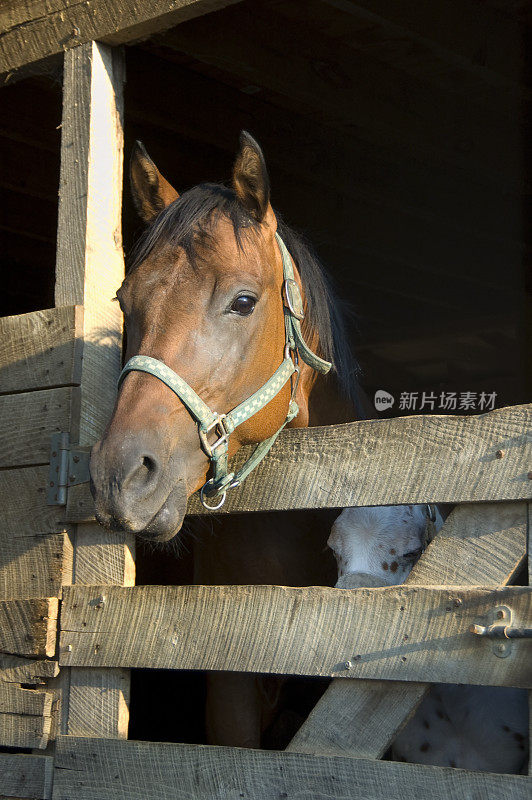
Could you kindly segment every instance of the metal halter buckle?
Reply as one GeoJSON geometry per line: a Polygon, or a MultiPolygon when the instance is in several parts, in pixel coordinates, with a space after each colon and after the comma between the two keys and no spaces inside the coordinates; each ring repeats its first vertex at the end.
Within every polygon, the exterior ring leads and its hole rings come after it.
{"type": "Polygon", "coordinates": [[[226,418],[226,414],[219,414],[216,418],[206,429],[202,429],[201,424],[198,424],[198,433],[202,449],[208,458],[212,459],[215,449],[223,444],[227,444],[230,433],[225,427],[224,422],[226,418]],[[214,429],[219,438],[212,444],[209,443],[208,438],[208,434],[214,429]]]}
{"type": "Polygon", "coordinates": [[[286,278],[283,285],[284,291],[285,303],[293,316],[301,322],[304,318],[305,314],[304,313],[303,303],[299,287],[296,281],[291,278],[286,278]]]}

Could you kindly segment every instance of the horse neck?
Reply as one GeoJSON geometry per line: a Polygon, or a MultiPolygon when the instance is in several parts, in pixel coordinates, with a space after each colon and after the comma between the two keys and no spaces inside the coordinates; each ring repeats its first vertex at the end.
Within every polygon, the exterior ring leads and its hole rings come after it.
{"type": "Polygon", "coordinates": [[[358,416],[354,404],[341,393],[336,379],[319,376],[315,382],[309,397],[309,427],[338,424],[357,420],[358,416]]]}

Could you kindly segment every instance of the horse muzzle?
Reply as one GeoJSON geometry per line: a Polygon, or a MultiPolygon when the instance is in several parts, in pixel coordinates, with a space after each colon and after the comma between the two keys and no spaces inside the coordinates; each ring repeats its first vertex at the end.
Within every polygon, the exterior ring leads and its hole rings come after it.
{"type": "Polygon", "coordinates": [[[167,541],[174,537],[181,529],[187,506],[187,492],[185,479],[175,466],[157,456],[156,450],[138,436],[130,437],[126,435],[117,441],[116,437],[104,438],[93,447],[90,465],[91,489],[95,503],[96,519],[103,527],[116,532],[128,532],[147,540],[167,541]]]}

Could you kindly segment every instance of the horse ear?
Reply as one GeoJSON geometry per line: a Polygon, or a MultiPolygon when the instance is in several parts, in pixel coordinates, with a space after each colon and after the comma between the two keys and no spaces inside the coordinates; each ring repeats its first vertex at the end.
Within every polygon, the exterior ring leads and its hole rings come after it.
{"type": "Polygon", "coordinates": [[[136,141],[132,154],[130,164],[130,179],[133,202],[138,213],[144,222],[149,223],[166,207],[180,196],[177,192],[161,174],[147,152],[142,142],[136,141]]]}
{"type": "Polygon", "coordinates": [[[233,187],[237,197],[252,216],[260,222],[264,220],[269,206],[270,196],[270,189],[269,178],[264,157],[261,148],[251,135],[246,130],[240,133],[239,150],[233,168],[233,187]]]}

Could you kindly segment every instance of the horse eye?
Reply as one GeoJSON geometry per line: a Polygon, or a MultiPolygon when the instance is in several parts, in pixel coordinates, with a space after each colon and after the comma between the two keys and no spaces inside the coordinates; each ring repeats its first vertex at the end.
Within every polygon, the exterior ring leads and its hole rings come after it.
{"type": "Polygon", "coordinates": [[[251,296],[247,295],[239,295],[233,302],[230,308],[231,312],[238,314],[242,316],[247,316],[251,314],[254,310],[256,302],[255,298],[251,296]]]}

